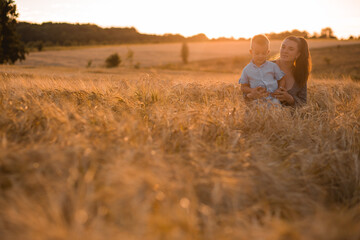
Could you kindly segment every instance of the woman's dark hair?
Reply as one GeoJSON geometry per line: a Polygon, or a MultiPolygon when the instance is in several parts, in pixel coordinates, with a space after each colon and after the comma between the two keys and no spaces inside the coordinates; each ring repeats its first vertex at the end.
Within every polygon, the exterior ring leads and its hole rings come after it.
{"type": "Polygon", "coordinates": [[[305,86],[309,77],[309,75],[311,71],[311,56],[309,50],[307,41],[302,37],[290,36],[285,39],[285,40],[289,40],[294,41],[296,42],[298,46],[298,50],[300,54],[298,58],[295,60],[293,73],[296,83],[301,87],[305,86]]]}

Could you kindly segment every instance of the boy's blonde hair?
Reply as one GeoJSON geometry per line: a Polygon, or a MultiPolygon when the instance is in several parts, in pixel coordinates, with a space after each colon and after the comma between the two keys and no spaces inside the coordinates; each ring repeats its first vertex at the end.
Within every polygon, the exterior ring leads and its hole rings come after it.
{"type": "Polygon", "coordinates": [[[253,36],[251,40],[250,47],[251,49],[253,45],[253,43],[254,43],[258,44],[262,46],[265,46],[270,47],[270,42],[268,38],[267,39],[266,35],[262,34],[258,34],[258,35],[253,36]]]}

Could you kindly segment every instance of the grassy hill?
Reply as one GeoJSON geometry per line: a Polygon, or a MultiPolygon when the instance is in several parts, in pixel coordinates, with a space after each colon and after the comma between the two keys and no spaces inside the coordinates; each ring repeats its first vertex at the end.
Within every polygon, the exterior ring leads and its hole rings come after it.
{"type": "Polygon", "coordinates": [[[238,73],[213,73],[158,70],[104,70],[96,73],[89,70],[11,66],[0,66],[0,235],[3,239],[244,239],[335,240],[336,239],[360,239],[360,124],[360,83],[345,79],[313,79],[309,84],[309,104],[301,109],[252,107],[244,104],[237,81],[238,73]]]}

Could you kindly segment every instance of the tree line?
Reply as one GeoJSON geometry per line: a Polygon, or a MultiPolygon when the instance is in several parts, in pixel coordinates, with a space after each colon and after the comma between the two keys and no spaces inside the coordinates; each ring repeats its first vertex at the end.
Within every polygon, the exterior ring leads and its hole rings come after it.
{"type": "MultiPolygon", "coordinates": [[[[175,42],[218,41],[224,41],[245,40],[245,38],[241,38],[237,39],[221,37],[216,39],[210,39],[204,34],[199,34],[189,37],[185,37],[179,34],[166,34],[162,35],[146,34],[139,33],[134,27],[121,28],[117,27],[107,28],[102,28],[94,24],[81,24],[59,23],[47,22],[39,24],[24,22],[19,22],[17,25],[17,33],[19,34],[21,41],[25,43],[27,47],[38,47],[40,51],[43,46],[69,46],[109,44],[136,43],[164,43],[175,42]]],[[[300,36],[313,39],[319,38],[328,39],[337,39],[331,28],[327,27],[322,29],[320,33],[315,33],[312,35],[305,31],[294,30],[277,33],[268,33],[266,34],[271,40],[282,39],[291,35],[300,36]]]]}
{"type": "MultiPolygon", "coordinates": [[[[329,27],[324,27],[326,28],[322,28],[320,32],[315,32],[312,34],[306,31],[300,31],[296,29],[295,29],[290,32],[291,31],[286,31],[278,33],[271,33],[265,34],[269,39],[276,40],[281,40],[291,35],[305,37],[303,38],[312,39],[339,39],[334,35],[334,31],[329,27]]],[[[360,39],[360,35],[358,38],[351,36],[347,39],[351,40],[352,39],[360,39]]]]}
{"type": "Polygon", "coordinates": [[[199,34],[189,37],[185,37],[179,34],[166,34],[162,35],[146,34],[139,33],[134,27],[126,28],[102,28],[94,24],[80,24],[60,23],[46,22],[41,24],[37,24],[24,22],[19,22],[17,26],[17,32],[20,36],[22,41],[28,46],[31,47],[40,43],[46,46],[53,46],[57,45],[64,46],[90,45],[107,44],[138,43],[154,43],[177,42],[184,42],[205,41],[209,40],[205,34],[199,34]]]}

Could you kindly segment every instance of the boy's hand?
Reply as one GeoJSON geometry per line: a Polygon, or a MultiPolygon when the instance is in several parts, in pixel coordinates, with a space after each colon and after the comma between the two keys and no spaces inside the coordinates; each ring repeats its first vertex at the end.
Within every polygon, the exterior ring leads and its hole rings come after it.
{"type": "Polygon", "coordinates": [[[253,100],[266,97],[268,94],[265,88],[259,86],[255,88],[252,88],[250,93],[247,94],[247,96],[249,99],[253,100]]]}

